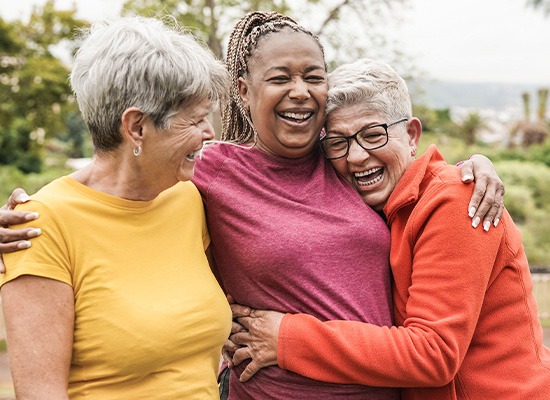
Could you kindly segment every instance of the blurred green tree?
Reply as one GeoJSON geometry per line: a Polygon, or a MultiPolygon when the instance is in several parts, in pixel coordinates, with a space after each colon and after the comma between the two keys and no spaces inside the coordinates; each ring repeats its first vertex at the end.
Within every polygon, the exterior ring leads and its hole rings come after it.
{"type": "Polygon", "coordinates": [[[458,124],[457,131],[458,135],[463,139],[468,146],[475,144],[477,139],[478,134],[480,130],[486,127],[486,124],[481,116],[476,112],[470,112],[462,122],[458,124]]]}
{"type": "Polygon", "coordinates": [[[399,50],[398,46],[388,41],[387,28],[398,22],[409,0],[272,0],[127,0],[124,4],[122,14],[127,15],[137,14],[147,16],[171,16],[180,24],[187,27],[207,44],[219,58],[223,58],[226,41],[230,32],[236,21],[246,13],[255,10],[268,10],[281,12],[293,18],[319,36],[325,47],[328,65],[331,69],[337,65],[363,57],[382,58],[400,70],[414,71],[412,60],[399,50]]]}
{"type": "Polygon", "coordinates": [[[71,49],[75,30],[88,24],[84,21],[75,17],[76,8],[69,11],[58,11],[54,9],[55,1],[49,0],[41,7],[34,7],[28,22],[16,21],[10,22],[0,19],[0,164],[11,164],[26,172],[39,172],[42,165],[42,157],[41,152],[45,139],[65,130],[67,115],[75,112],[76,107],[68,81],[69,69],[54,52],[62,45],[71,49]]]}
{"type": "Polygon", "coordinates": [[[538,162],[523,161],[502,161],[495,163],[495,167],[506,186],[505,204],[510,214],[523,233],[523,241],[529,261],[531,265],[550,266],[550,226],[547,222],[550,209],[548,202],[550,195],[550,167],[538,162]]]}

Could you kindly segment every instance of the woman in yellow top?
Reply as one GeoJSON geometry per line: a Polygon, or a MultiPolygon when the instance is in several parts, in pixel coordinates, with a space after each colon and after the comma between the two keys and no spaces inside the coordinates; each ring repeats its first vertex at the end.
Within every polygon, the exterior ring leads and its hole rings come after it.
{"type": "Polygon", "coordinates": [[[27,251],[6,255],[4,260],[9,269],[3,278],[1,291],[6,324],[10,363],[17,399],[218,399],[216,376],[221,348],[229,333],[231,321],[229,306],[209,267],[205,251],[210,243],[200,194],[191,182],[197,150],[215,135],[206,117],[213,104],[225,97],[227,74],[225,67],[191,37],[156,20],[136,17],[95,24],[87,33],[77,55],[71,75],[71,83],[84,119],[89,128],[95,148],[92,164],[47,185],[18,209],[39,211],[41,219],[32,223],[43,231],[27,251]]]}

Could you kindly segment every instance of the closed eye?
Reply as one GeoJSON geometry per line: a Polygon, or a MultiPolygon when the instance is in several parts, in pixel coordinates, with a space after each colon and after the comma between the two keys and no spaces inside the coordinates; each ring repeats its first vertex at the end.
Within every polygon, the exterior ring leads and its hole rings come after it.
{"type": "Polygon", "coordinates": [[[331,137],[333,138],[328,138],[324,141],[325,146],[333,148],[341,148],[347,146],[347,142],[346,138],[345,138],[331,137]]]}
{"type": "Polygon", "coordinates": [[[308,82],[313,83],[321,83],[325,82],[325,77],[323,76],[317,76],[313,75],[312,76],[308,76],[304,79],[308,82]]]}
{"type": "Polygon", "coordinates": [[[278,83],[285,83],[289,81],[290,79],[289,77],[285,76],[276,76],[269,79],[268,80],[269,82],[278,83]]]}

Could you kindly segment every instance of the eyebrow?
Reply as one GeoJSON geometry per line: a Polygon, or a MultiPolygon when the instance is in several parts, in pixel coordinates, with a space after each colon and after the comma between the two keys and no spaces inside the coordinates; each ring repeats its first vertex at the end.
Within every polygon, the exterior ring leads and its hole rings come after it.
{"type": "MultiPolygon", "coordinates": [[[[287,73],[291,72],[289,68],[284,66],[273,66],[275,67],[271,67],[265,72],[276,71],[281,71],[287,73]]],[[[304,72],[306,72],[306,73],[318,70],[325,72],[325,68],[320,66],[314,65],[305,68],[304,72]]]]}
{"type": "Polygon", "coordinates": [[[327,137],[329,137],[330,134],[334,134],[334,136],[347,136],[343,133],[338,131],[334,131],[330,130],[332,131],[327,131],[326,136],[327,137]]]}
{"type": "Polygon", "coordinates": [[[353,134],[347,135],[341,132],[333,130],[327,131],[326,136],[327,138],[331,134],[335,134],[335,136],[350,137],[368,128],[384,125],[383,123],[372,123],[363,126],[353,134]]]}

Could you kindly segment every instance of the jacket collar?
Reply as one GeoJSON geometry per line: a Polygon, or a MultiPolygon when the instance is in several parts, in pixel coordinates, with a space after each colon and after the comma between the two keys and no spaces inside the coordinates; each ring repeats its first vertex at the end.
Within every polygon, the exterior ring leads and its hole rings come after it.
{"type": "Polygon", "coordinates": [[[416,203],[421,195],[422,187],[422,183],[431,164],[446,162],[437,149],[436,145],[432,144],[425,153],[411,163],[394,189],[387,202],[383,210],[390,225],[396,213],[402,208],[408,205],[416,203]]]}

